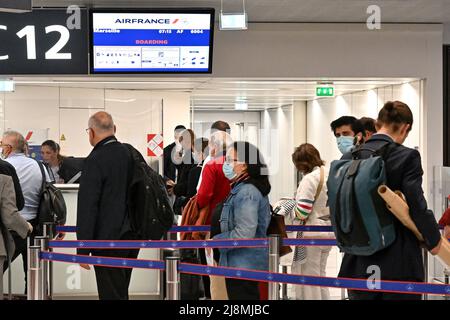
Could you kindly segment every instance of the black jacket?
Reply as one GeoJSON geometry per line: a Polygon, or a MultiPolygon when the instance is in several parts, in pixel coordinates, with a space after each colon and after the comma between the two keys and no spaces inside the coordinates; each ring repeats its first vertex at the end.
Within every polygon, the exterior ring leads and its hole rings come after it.
{"type": "MultiPolygon", "coordinates": [[[[130,153],[125,146],[118,142],[113,135],[103,140],[96,145],[85,161],[79,187],[77,215],[77,236],[78,240],[119,240],[126,232],[130,231],[130,226],[127,213],[127,192],[132,161],[130,153]]],[[[87,254],[90,250],[79,250],[79,254],[87,254]]]]}
{"type": "Polygon", "coordinates": [[[176,180],[176,165],[173,163],[172,158],[172,152],[176,145],[177,144],[173,143],[164,148],[163,153],[163,157],[164,169],[163,167],[164,173],[164,178],[167,179],[174,181],[176,180]]]}
{"type": "Polygon", "coordinates": [[[196,165],[190,169],[187,182],[187,196],[190,200],[193,196],[197,194],[197,187],[200,177],[202,170],[203,162],[202,164],[196,165]]]}
{"type": "Polygon", "coordinates": [[[184,156],[181,164],[177,166],[178,171],[177,182],[175,186],[174,187],[174,194],[178,197],[182,197],[180,196],[186,197],[187,195],[188,185],[188,181],[190,170],[198,165],[195,163],[191,152],[190,152],[184,156]]]}
{"type": "Polygon", "coordinates": [[[6,161],[2,160],[0,160],[0,174],[6,175],[12,177],[13,183],[14,183],[14,187],[16,199],[16,204],[17,208],[19,211],[23,209],[24,205],[24,199],[22,191],[18,177],[15,169],[13,165],[12,165],[6,161]]]}
{"type": "MultiPolygon", "coordinates": [[[[424,281],[424,273],[422,251],[419,242],[413,233],[395,219],[396,239],[391,246],[368,257],[345,254],[341,266],[339,277],[356,278],[366,278],[373,274],[367,274],[368,266],[380,266],[381,279],[385,280],[424,281]]],[[[389,154],[386,159],[386,166],[387,186],[393,190],[400,190],[405,196],[410,209],[410,215],[425,239],[425,246],[429,249],[436,247],[440,239],[440,234],[438,226],[432,211],[428,210],[426,201],[423,194],[422,185],[422,177],[423,173],[419,151],[398,144],[389,154]]],[[[380,134],[374,136],[365,143],[364,147],[376,150],[393,140],[387,135],[380,134]]],[[[350,159],[352,154],[345,154],[342,159],[350,159]]],[[[364,159],[364,150],[361,155],[364,159]]]]}

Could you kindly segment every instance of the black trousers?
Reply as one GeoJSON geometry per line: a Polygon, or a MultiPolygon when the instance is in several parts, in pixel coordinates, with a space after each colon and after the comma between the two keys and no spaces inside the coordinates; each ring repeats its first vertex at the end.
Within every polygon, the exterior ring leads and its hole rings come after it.
{"type": "MultiPolygon", "coordinates": [[[[11,234],[13,238],[15,246],[15,251],[11,259],[12,263],[17,257],[21,255],[22,257],[24,275],[25,287],[24,293],[27,294],[27,282],[28,260],[28,251],[27,253],[28,245],[28,238],[23,239],[15,232],[11,230],[11,234]]],[[[34,245],[34,238],[37,234],[36,233],[36,228],[38,224],[37,220],[31,220],[27,221],[33,226],[33,232],[29,237],[31,245],[34,245]]],[[[8,262],[6,258],[3,267],[3,274],[8,268],[8,262]]]]}
{"type": "Polygon", "coordinates": [[[260,300],[259,283],[256,281],[240,280],[238,279],[226,278],[226,286],[229,300],[260,300]]]}
{"type": "Polygon", "coordinates": [[[354,290],[348,290],[349,301],[350,300],[405,300],[422,300],[422,295],[408,294],[395,293],[381,292],[374,292],[354,290]]]}
{"type": "MultiPolygon", "coordinates": [[[[96,278],[99,300],[128,300],[129,296],[128,291],[132,272],[132,268],[103,267],[99,266],[94,266],[96,278]]],[[[139,249],[135,249],[131,250],[95,250],[91,254],[97,256],[136,259],[139,253],[139,249]]]]}

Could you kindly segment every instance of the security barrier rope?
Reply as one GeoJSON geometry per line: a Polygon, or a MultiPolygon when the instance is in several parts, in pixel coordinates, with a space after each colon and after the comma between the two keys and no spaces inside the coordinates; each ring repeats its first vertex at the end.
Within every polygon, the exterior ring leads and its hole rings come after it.
{"type": "MultiPolygon", "coordinates": [[[[187,248],[191,249],[204,248],[227,248],[250,247],[268,247],[269,244],[267,238],[263,239],[237,239],[215,240],[203,240],[181,241],[170,240],[156,241],[147,240],[135,241],[131,240],[111,241],[94,240],[84,241],[74,240],[64,241],[58,240],[49,242],[49,248],[78,248],[101,249],[153,249],[176,248],[187,248]]],[[[282,243],[283,245],[298,246],[335,246],[337,243],[335,239],[293,239],[285,238],[282,243]]]]}
{"type": "MultiPolygon", "coordinates": [[[[310,226],[290,225],[286,225],[286,231],[289,232],[301,231],[306,232],[333,232],[332,226],[309,225],[310,226]]],[[[196,232],[206,232],[210,231],[210,226],[173,226],[169,231],[169,233],[196,232]]],[[[56,229],[57,232],[64,232],[69,233],[76,232],[76,226],[57,226],[56,229]]]]}
{"type": "MultiPolygon", "coordinates": [[[[311,225],[304,226],[298,225],[286,225],[286,232],[333,232],[333,228],[331,226],[311,225]]],[[[174,226],[169,230],[169,233],[198,232],[206,232],[210,231],[210,226],[174,226]]],[[[67,233],[76,232],[76,226],[57,226],[56,229],[57,232],[65,232],[67,233]]],[[[441,226],[440,229],[444,229],[441,226]]]]}
{"type": "MultiPolygon", "coordinates": [[[[194,264],[182,263],[179,266],[179,272],[200,275],[207,275],[224,276],[230,278],[269,282],[284,283],[290,284],[351,289],[357,290],[387,292],[414,294],[425,294],[450,295],[450,285],[397,281],[372,281],[364,279],[334,278],[275,273],[245,269],[206,266],[194,264]]],[[[49,252],[41,252],[40,256],[43,260],[86,264],[109,267],[132,268],[155,269],[163,270],[165,267],[165,261],[144,260],[104,257],[75,255],[49,252]]]]}

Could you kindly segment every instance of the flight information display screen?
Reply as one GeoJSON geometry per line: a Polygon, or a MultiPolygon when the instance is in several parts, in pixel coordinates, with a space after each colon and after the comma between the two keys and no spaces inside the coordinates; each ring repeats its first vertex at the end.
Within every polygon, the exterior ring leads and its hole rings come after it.
{"type": "Polygon", "coordinates": [[[91,11],[91,51],[91,73],[212,73],[212,52],[214,17],[214,9],[197,9],[195,10],[170,10],[130,12],[118,11],[91,11]]]}

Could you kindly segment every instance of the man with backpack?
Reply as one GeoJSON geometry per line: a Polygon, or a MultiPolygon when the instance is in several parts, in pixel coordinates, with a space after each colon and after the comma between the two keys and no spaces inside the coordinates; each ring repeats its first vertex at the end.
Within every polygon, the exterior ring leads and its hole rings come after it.
{"type": "MultiPolygon", "coordinates": [[[[30,243],[33,243],[39,223],[39,210],[41,199],[41,194],[43,182],[43,176],[39,166],[38,162],[26,155],[26,141],[22,134],[16,131],[11,130],[4,132],[1,144],[2,150],[2,157],[10,164],[14,167],[18,177],[23,195],[24,203],[23,207],[20,211],[20,215],[28,222],[32,225],[35,231],[31,235],[30,243]]],[[[15,251],[10,261],[14,260],[20,255],[22,255],[23,266],[25,282],[25,292],[27,283],[27,238],[24,239],[15,233],[12,233],[15,245],[15,251]]],[[[47,173],[45,175],[46,181],[51,181],[47,173]]],[[[5,263],[4,270],[8,267],[5,263]]],[[[15,195],[19,199],[21,195],[15,195]]],[[[18,192],[16,187],[16,193],[18,192]]]]}
{"type": "MultiPolygon", "coordinates": [[[[427,207],[422,188],[422,170],[420,154],[417,150],[402,146],[412,128],[413,116],[409,106],[399,101],[386,103],[379,113],[377,121],[377,132],[364,144],[350,154],[346,154],[342,159],[353,159],[334,161],[331,165],[330,175],[327,183],[329,192],[329,202],[333,226],[340,249],[345,252],[338,277],[381,280],[423,282],[425,278],[421,245],[426,247],[433,255],[439,252],[441,237],[434,215],[427,207]],[[420,243],[412,231],[408,229],[387,210],[385,202],[378,196],[377,189],[383,183],[392,190],[402,192],[410,209],[410,215],[424,239],[424,243],[420,243]]],[[[421,295],[367,291],[349,290],[349,299],[354,300],[421,300],[421,295]]]]}
{"type": "MultiPolygon", "coordinates": [[[[89,135],[89,142],[94,148],[85,161],[79,187],[77,214],[77,240],[134,240],[135,236],[131,229],[131,225],[127,210],[127,193],[130,176],[130,169],[132,165],[132,159],[126,146],[116,140],[115,134],[116,129],[111,115],[105,112],[98,112],[90,117],[86,131],[89,135]]],[[[128,289],[131,277],[132,269],[128,268],[115,268],[94,266],[99,297],[100,300],[128,300],[128,289]]],[[[131,250],[100,250],[78,249],[78,254],[113,257],[130,258],[137,258],[139,250],[135,249],[131,250]]],[[[90,270],[89,265],[80,265],[85,269],[90,270]]]]}

